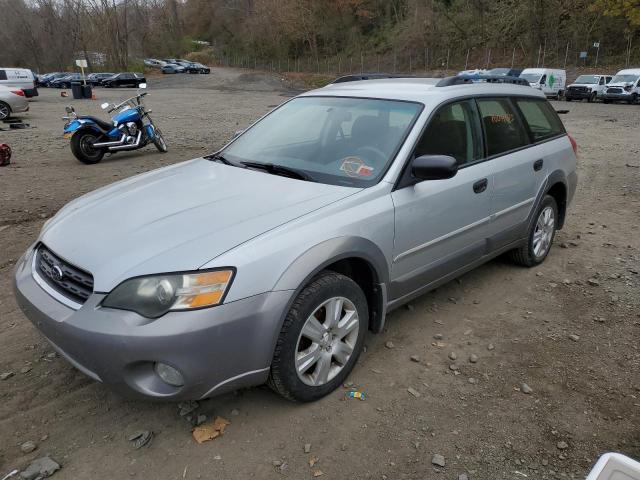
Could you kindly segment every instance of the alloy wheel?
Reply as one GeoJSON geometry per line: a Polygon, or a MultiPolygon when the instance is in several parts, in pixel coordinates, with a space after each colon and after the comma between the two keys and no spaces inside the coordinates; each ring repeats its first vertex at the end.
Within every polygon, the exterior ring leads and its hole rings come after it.
{"type": "Polygon", "coordinates": [[[10,110],[8,105],[4,103],[0,102],[0,120],[2,120],[8,118],[10,114],[10,110]]]}
{"type": "Polygon", "coordinates": [[[347,364],[353,353],[358,338],[359,324],[359,316],[356,308],[350,300],[344,297],[334,297],[327,300],[317,307],[305,322],[298,339],[295,355],[295,366],[299,379],[304,383],[311,386],[321,386],[333,379],[347,364]]]}
{"type": "Polygon", "coordinates": [[[555,229],[555,216],[553,208],[551,206],[547,206],[539,214],[533,236],[533,252],[536,258],[540,258],[546,255],[550,247],[555,229]]]}

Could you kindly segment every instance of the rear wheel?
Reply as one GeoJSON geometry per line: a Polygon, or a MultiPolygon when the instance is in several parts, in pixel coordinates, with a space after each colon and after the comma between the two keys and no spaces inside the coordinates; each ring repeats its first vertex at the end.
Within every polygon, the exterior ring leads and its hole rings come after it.
{"type": "Polygon", "coordinates": [[[557,204],[554,198],[546,194],[536,212],[535,221],[529,229],[527,243],[521,247],[510,252],[511,259],[516,263],[523,266],[532,267],[538,265],[544,261],[550,250],[556,231],[558,219],[558,211],[557,204]]]}
{"type": "Polygon", "coordinates": [[[326,271],[310,282],[297,296],[286,317],[276,345],[269,378],[270,387],[287,399],[294,401],[314,401],[328,394],[341,385],[354,366],[361,351],[368,324],[368,310],[365,295],[358,285],[350,278],[334,272],[326,271]]]}
{"type": "Polygon", "coordinates": [[[75,132],[71,139],[71,148],[72,152],[77,159],[83,163],[88,164],[95,164],[100,162],[104,155],[105,151],[101,149],[97,149],[92,146],[98,141],[98,136],[94,132],[87,130],[82,130],[75,132]]]}
{"type": "Polygon", "coordinates": [[[9,117],[11,113],[11,109],[9,105],[8,104],[4,102],[0,102],[0,120],[3,120],[9,117]]]}

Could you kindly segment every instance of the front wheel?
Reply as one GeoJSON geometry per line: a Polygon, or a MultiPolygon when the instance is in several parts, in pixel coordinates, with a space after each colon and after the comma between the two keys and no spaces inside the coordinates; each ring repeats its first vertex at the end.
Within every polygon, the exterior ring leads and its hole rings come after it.
{"type": "Polygon", "coordinates": [[[551,195],[545,195],[535,215],[535,221],[529,228],[526,244],[517,249],[510,252],[511,259],[516,263],[523,266],[532,267],[538,265],[544,261],[550,251],[557,227],[558,221],[558,209],[556,201],[551,195]]]}
{"type": "Polygon", "coordinates": [[[154,136],[152,140],[152,141],[158,150],[158,151],[162,153],[166,153],[168,150],[168,148],[161,132],[160,129],[154,128],[154,136]]]}
{"type": "Polygon", "coordinates": [[[276,346],[268,382],[270,387],[288,400],[307,402],[316,400],[328,394],[341,385],[353,368],[361,351],[368,324],[368,310],[366,298],[360,287],[349,277],[326,270],[310,282],[297,296],[284,321],[276,346]]]}
{"type": "Polygon", "coordinates": [[[628,102],[629,104],[633,104],[637,103],[638,95],[635,93],[634,92],[631,96],[631,97],[628,102]]]}
{"type": "Polygon", "coordinates": [[[11,109],[9,105],[7,103],[3,102],[0,101],[0,120],[3,120],[9,117],[11,113],[11,109]]]}
{"type": "Polygon", "coordinates": [[[595,92],[593,92],[588,99],[588,103],[592,103],[596,101],[597,95],[597,93],[595,92]]]}
{"type": "Polygon", "coordinates": [[[100,162],[104,155],[105,151],[101,149],[97,149],[93,147],[93,144],[97,142],[98,138],[97,134],[89,130],[79,130],[71,137],[71,148],[72,152],[77,159],[83,163],[88,164],[95,164],[100,162]]]}

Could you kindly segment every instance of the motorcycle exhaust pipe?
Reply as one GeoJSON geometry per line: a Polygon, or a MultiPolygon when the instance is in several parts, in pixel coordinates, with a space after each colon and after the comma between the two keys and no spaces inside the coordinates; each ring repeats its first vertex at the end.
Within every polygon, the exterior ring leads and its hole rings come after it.
{"type": "MultiPolygon", "coordinates": [[[[134,149],[138,147],[139,146],[141,141],[142,131],[140,130],[137,135],[135,142],[132,144],[128,144],[122,145],[112,146],[108,148],[109,151],[134,149]]],[[[94,144],[95,148],[96,144],[94,144]]]]}
{"type": "Polygon", "coordinates": [[[123,145],[125,141],[127,135],[123,134],[122,135],[119,141],[104,142],[94,143],[92,146],[95,148],[113,147],[114,146],[123,145]]]}

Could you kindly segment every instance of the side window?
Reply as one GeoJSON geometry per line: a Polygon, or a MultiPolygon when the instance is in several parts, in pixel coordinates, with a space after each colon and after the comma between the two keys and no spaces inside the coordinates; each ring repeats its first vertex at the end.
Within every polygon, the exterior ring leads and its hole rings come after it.
{"type": "Polygon", "coordinates": [[[518,117],[510,101],[506,98],[490,99],[479,98],[477,102],[485,135],[488,156],[496,155],[529,145],[529,140],[527,134],[518,117]]]}
{"type": "Polygon", "coordinates": [[[470,99],[445,105],[438,110],[431,120],[418,143],[415,152],[416,156],[432,154],[447,155],[454,157],[460,166],[482,158],[482,145],[479,138],[479,133],[475,111],[475,106],[470,99]]]}
{"type": "Polygon", "coordinates": [[[530,99],[519,98],[521,99],[516,99],[516,103],[523,116],[534,142],[564,134],[565,130],[559,118],[551,106],[546,100],[530,99]]]}
{"type": "Polygon", "coordinates": [[[545,73],[540,80],[540,85],[545,85],[546,83],[546,77],[547,77],[545,73]]]}
{"type": "Polygon", "coordinates": [[[599,81],[599,85],[604,85],[605,83],[605,77],[600,77],[599,81]]]}
{"type": "Polygon", "coordinates": [[[611,76],[607,76],[606,78],[606,82],[607,84],[610,83],[610,82],[612,78],[611,76]]]}
{"type": "Polygon", "coordinates": [[[0,70],[0,80],[7,80],[7,75],[5,70],[0,70]]]}

